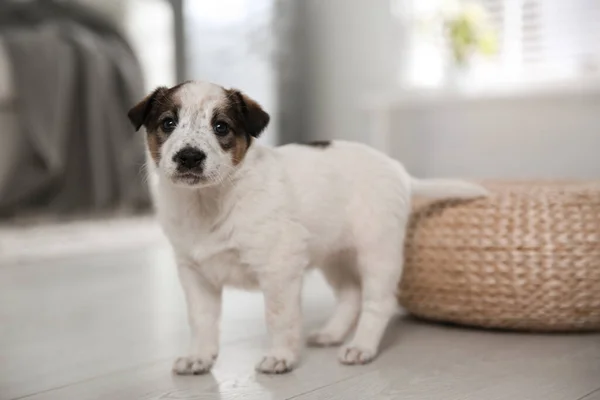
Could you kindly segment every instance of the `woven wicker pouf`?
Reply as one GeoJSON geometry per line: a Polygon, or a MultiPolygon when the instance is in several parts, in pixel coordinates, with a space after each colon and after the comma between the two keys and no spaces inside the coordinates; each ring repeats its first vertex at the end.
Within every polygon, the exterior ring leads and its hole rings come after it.
{"type": "Polygon", "coordinates": [[[462,202],[455,201],[427,202],[416,200],[406,242],[406,262],[399,293],[400,303],[412,314],[422,318],[480,327],[538,331],[581,331],[600,330],[600,183],[539,183],[486,183],[492,193],[489,198],[462,202]]]}

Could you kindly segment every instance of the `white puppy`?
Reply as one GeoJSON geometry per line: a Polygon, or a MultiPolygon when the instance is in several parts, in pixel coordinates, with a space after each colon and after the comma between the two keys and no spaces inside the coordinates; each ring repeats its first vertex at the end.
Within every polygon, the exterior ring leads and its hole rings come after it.
{"type": "Polygon", "coordinates": [[[187,82],[173,88],[159,88],[129,111],[129,117],[136,129],[145,126],[147,133],[150,181],[159,219],[176,255],[179,275],[187,301],[192,336],[190,353],[175,362],[174,371],[179,374],[197,374],[209,371],[218,353],[218,337],[222,289],[226,285],[261,290],[264,295],[267,324],[272,337],[271,348],[257,365],[256,370],[267,373],[289,372],[297,364],[302,346],[300,298],[304,272],[310,267],[319,267],[337,295],[337,306],[331,319],[307,340],[314,346],[340,345],[355,326],[355,335],[339,352],[340,361],[345,364],[365,364],[375,357],[386,326],[397,308],[396,291],[402,270],[404,237],[412,196],[471,198],[486,195],[482,187],[458,181],[412,179],[398,162],[364,145],[339,141],[271,148],[262,146],[255,140],[269,123],[269,116],[257,103],[238,91],[203,82],[187,82]]]}

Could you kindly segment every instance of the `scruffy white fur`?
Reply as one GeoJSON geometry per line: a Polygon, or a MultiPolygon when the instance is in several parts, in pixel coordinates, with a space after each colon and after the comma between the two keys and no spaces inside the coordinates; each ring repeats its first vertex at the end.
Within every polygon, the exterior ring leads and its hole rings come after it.
{"type": "Polygon", "coordinates": [[[175,361],[174,372],[181,374],[203,373],[210,369],[218,353],[218,330],[222,289],[226,285],[261,290],[265,299],[267,325],[272,336],[272,345],[255,368],[264,373],[279,373],[291,370],[297,365],[302,346],[300,296],[304,272],[311,267],[320,268],[336,294],[337,306],[331,318],[322,328],[308,337],[309,344],[322,346],[342,344],[355,326],[355,334],[339,352],[339,360],[345,364],[364,364],[376,356],[381,337],[397,306],[395,294],[401,273],[403,260],[403,243],[412,195],[421,194],[433,197],[473,198],[486,194],[481,187],[466,182],[438,180],[432,181],[412,179],[398,162],[362,144],[338,141],[324,148],[301,145],[289,145],[277,148],[264,147],[254,140],[241,163],[235,167],[219,146],[210,127],[210,116],[222,90],[214,85],[196,82],[181,87],[182,107],[178,126],[161,149],[163,156],[158,166],[149,160],[152,189],[159,219],[175,251],[181,283],[187,300],[192,336],[190,353],[175,361]],[[205,174],[211,177],[210,182],[196,185],[172,182],[172,153],[191,144],[207,153],[205,174]]]}

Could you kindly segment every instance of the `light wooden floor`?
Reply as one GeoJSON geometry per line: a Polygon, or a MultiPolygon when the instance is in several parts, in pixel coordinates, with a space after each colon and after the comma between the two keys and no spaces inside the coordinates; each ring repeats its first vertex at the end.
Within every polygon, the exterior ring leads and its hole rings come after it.
{"type": "MultiPolygon", "coordinates": [[[[436,325],[400,318],[394,321],[386,337],[382,356],[373,364],[361,367],[348,367],[337,364],[335,349],[311,349],[305,352],[300,368],[285,377],[256,375],[252,368],[266,346],[261,297],[256,294],[230,292],[226,295],[220,357],[211,375],[178,378],[170,373],[172,358],[183,353],[188,337],[183,300],[168,249],[156,247],[122,250],[60,258],[52,261],[30,261],[21,265],[5,262],[0,267],[0,399],[58,399],[63,400],[120,399],[321,399],[534,400],[600,400],[600,335],[530,335],[481,331],[436,325]]],[[[312,275],[307,281],[305,296],[306,329],[313,328],[324,321],[333,304],[331,295],[320,279],[312,275]]]]}

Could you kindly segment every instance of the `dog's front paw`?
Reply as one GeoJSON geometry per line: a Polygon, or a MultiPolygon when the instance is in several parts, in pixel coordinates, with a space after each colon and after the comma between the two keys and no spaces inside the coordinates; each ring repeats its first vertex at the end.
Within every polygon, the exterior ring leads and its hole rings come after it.
{"type": "Polygon", "coordinates": [[[339,354],[339,359],[342,364],[351,365],[359,365],[366,364],[370,362],[376,357],[377,353],[375,350],[366,349],[359,346],[355,346],[350,344],[341,348],[339,354]]]}
{"type": "Polygon", "coordinates": [[[276,350],[270,352],[262,358],[262,359],[256,366],[256,371],[267,374],[280,374],[289,372],[294,369],[297,363],[297,356],[292,351],[286,350],[276,350]]]}
{"type": "Polygon", "coordinates": [[[188,357],[181,357],[176,359],[173,366],[173,372],[179,375],[198,375],[203,374],[209,372],[214,363],[216,356],[200,357],[202,356],[190,356],[188,357]]]}

